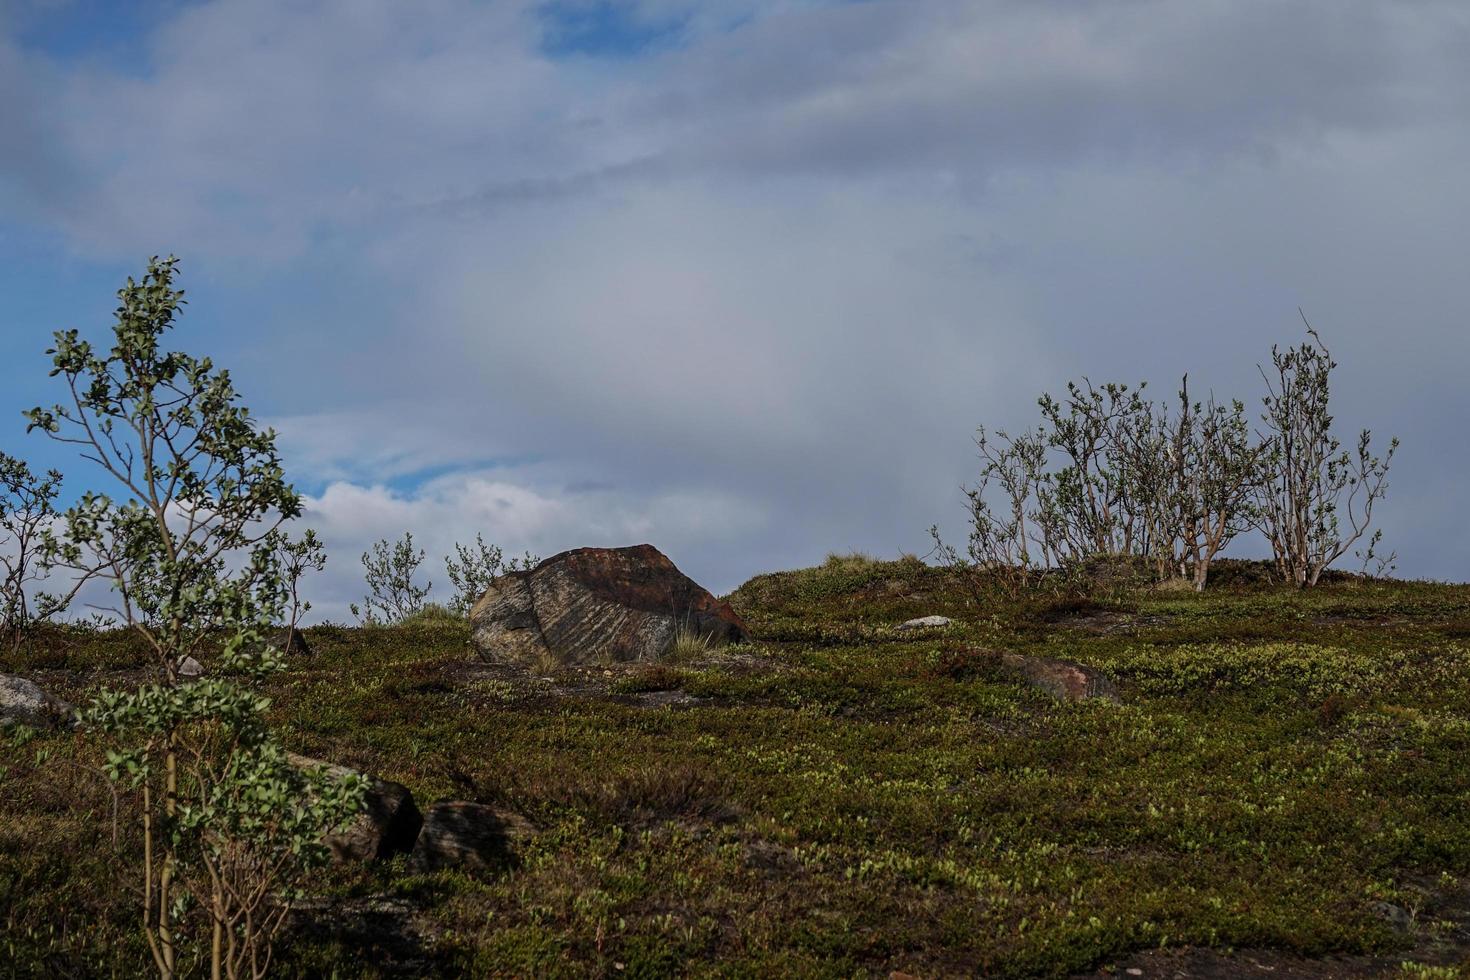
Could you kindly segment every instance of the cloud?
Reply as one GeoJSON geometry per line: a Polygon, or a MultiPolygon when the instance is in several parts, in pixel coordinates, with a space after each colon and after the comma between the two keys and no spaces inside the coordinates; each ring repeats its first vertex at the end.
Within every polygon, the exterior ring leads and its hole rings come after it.
{"type": "MultiPolygon", "coordinates": [[[[729,544],[768,523],[769,516],[745,501],[715,488],[666,489],[652,495],[620,493],[617,489],[538,487],[523,473],[518,480],[499,472],[467,471],[436,479],[405,493],[380,486],[339,482],[306,499],[302,522],[318,531],[331,556],[327,570],[303,584],[316,616],[342,620],[348,602],[360,601],[363,591],[362,568],[356,559],[381,537],[396,541],[408,529],[428,555],[417,582],[434,584],[431,601],[447,601],[451,596],[443,560],[457,543],[472,543],[478,533],[511,555],[529,552],[543,557],[573,547],[597,546],[618,547],[646,542],[657,535],[657,545],[691,575],[714,571],[700,560],[700,552],[711,545],[729,544]]],[[[725,578],[704,578],[706,586],[724,591],[737,584],[725,578]]]]}
{"type": "MultiPolygon", "coordinates": [[[[1298,305],[1325,331],[1341,364],[1338,418],[1403,435],[1402,468],[1384,514],[1409,573],[1461,576],[1470,534],[1442,510],[1465,480],[1462,310],[1470,196],[1456,168],[1470,148],[1470,14],[1450,2],[1033,2],[658,0],[615,5],[630,33],[563,51],[546,36],[589,5],[348,2],[214,2],[183,7],[147,33],[134,71],[0,43],[0,118],[28,137],[0,150],[0,184],[15,217],[97,260],[178,251],[195,297],[183,346],[215,351],[281,433],[291,476],[313,493],[313,516],[331,528],[336,576],[373,540],[411,528],[440,552],[479,529],[513,550],[651,539],[712,588],[844,548],[924,550],[931,522],[961,534],[958,486],[971,472],[973,425],[1026,425],[1037,394],[1082,373],[1168,387],[1181,372],[1222,393],[1252,397],[1271,342],[1295,340],[1298,305]]],[[[351,574],[327,588],[339,618],[351,574]]]]}

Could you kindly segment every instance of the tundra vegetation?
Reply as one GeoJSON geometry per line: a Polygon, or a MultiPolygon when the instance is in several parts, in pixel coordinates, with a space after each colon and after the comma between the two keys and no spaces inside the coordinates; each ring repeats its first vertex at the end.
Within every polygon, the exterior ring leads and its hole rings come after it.
{"type": "MultiPolygon", "coordinates": [[[[756,576],[727,597],[757,639],[735,647],[687,644],[672,661],[519,675],[476,660],[466,617],[428,605],[411,536],[369,553],[372,628],[308,626],[311,654],[285,671],[264,637],[297,614],[300,576],[319,567],[320,551],[280,534],[300,504],[281,473],[272,435],[253,426],[223,371],[158,347],[180,301],[169,262],[127,287],[111,355],[61,334],[53,354],[72,401],[30,416],[39,430],[82,443],[123,503],[92,492],[42,523],[45,563],[110,583],[119,626],[41,621],[0,665],[86,707],[81,729],[0,727],[0,961],[15,975],[384,976],[1060,976],[1189,970],[1219,976],[1465,975],[1470,955],[1470,586],[1391,581],[1331,569],[1368,531],[1388,460],[1343,453],[1331,438],[1325,400],[1290,386],[1331,369],[1312,352],[1284,362],[1271,397],[1299,400],[1252,427],[1241,405],[1180,394],[1164,408],[1136,389],[1080,384],[1042,405],[1041,426],[1016,437],[981,434],[982,478],[969,498],[975,535],[950,564],[836,555],[818,567],[756,576]],[[421,804],[463,800],[522,813],[530,829],[495,868],[421,870],[405,859],[322,865],[321,835],[358,805],[361,784],[287,766],[286,749],[404,784],[421,804]],[[1060,658],[1108,672],[1120,700],[1060,701],[997,669],[997,652],[1060,658]],[[1219,557],[1230,536],[1287,528],[1266,562],[1219,557]],[[1266,482],[1289,458],[1321,460],[1322,478],[1266,482]],[[201,680],[177,676],[185,654],[206,662],[201,680]],[[906,621],[937,613],[949,625],[899,630],[906,621]]],[[[503,557],[480,539],[452,557],[457,610],[503,557]]]]}
{"type": "MultiPolygon", "coordinates": [[[[1387,495],[1387,474],[1398,440],[1380,457],[1373,453],[1371,431],[1362,429],[1352,453],[1333,435],[1329,377],[1336,364],[1309,323],[1307,340],[1291,349],[1272,348],[1272,374],[1260,370],[1266,386],[1258,428],[1253,429],[1242,400],[1192,399],[1186,374],[1173,404],[1145,398],[1146,385],[1069,383],[1064,397],[1040,396],[1041,424],[1018,434],[978,429],[979,477],[966,491],[970,523],[968,546],[963,556],[932,528],[936,554],[952,568],[963,569],[977,588],[1012,599],[1041,585],[1053,592],[1094,588],[1100,571],[1145,573],[1158,583],[1183,582],[1203,592],[1216,557],[1242,533],[1255,527],[1267,537],[1279,579],[1301,589],[1319,584],[1323,573],[1370,531],[1374,505],[1387,495]]],[[[1379,574],[1392,567],[1396,555],[1380,555],[1381,531],[1374,531],[1357,557],[1379,574]]]]}

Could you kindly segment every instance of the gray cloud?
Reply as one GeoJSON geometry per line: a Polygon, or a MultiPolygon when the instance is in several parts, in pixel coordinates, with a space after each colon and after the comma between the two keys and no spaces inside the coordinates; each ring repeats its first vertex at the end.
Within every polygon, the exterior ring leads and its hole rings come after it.
{"type": "Polygon", "coordinates": [[[1467,532],[1446,507],[1465,480],[1463,278],[1470,200],[1457,163],[1469,148],[1470,19],[1457,4],[1071,2],[643,3],[641,17],[684,22],[679,46],[640,60],[545,58],[534,5],[340,3],[207,4],[181,12],[153,36],[148,70],[122,78],[0,48],[0,71],[60,81],[0,91],[0,114],[51,127],[31,141],[60,163],[0,150],[0,186],[50,180],[57,194],[29,194],[30,218],[99,257],[175,249],[211,283],[221,311],[191,310],[267,399],[301,477],[324,487],[312,509],[339,551],[329,601],[350,593],[356,553],[413,523],[440,548],[485,529],[533,551],[648,537],[715,588],[837,548],[923,549],[929,523],[956,525],[975,423],[1025,425],[1036,394],[1080,373],[1170,385],[1182,371],[1226,394],[1252,395],[1271,342],[1294,340],[1298,304],[1325,330],[1342,364],[1340,419],[1400,433],[1407,445],[1384,520],[1409,572],[1463,578],[1467,532]],[[521,513],[541,515],[523,526],[478,503],[489,483],[521,513]],[[403,481],[424,470],[448,474],[415,491],[403,481]]]}

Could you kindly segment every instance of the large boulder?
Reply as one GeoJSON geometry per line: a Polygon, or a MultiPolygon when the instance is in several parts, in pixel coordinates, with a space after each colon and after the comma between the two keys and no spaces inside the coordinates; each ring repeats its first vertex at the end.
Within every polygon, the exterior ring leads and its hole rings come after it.
{"type": "Polygon", "coordinates": [[[0,674],[0,725],[23,724],[35,727],[52,727],[70,723],[74,710],[73,706],[65,701],[50,695],[32,681],[18,676],[0,674]]]}
{"type": "Polygon", "coordinates": [[[431,805],[425,814],[423,827],[409,859],[410,868],[419,872],[448,867],[470,870],[493,870],[514,865],[516,846],[535,835],[535,827],[521,814],[503,808],[468,802],[444,802],[431,805]]]}
{"type": "MultiPolygon", "coordinates": [[[[412,850],[424,821],[410,791],[400,784],[371,777],[362,812],[349,826],[324,840],[338,862],[358,862],[386,859],[397,853],[407,853],[412,850]]],[[[358,774],[355,770],[288,752],[290,763],[301,768],[321,768],[338,777],[358,774]]]]}
{"type": "Polygon", "coordinates": [[[511,572],[494,580],[469,613],[476,647],[489,660],[542,668],[581,664],[659,660],[671,650],[682,630],[713,642],[744,641],[750,636],[745,625],[728,604],[720,601],[678,570],[670,560],[651,545],[615,549],[582,548],[555,555],[528,571],[511,572]]]}

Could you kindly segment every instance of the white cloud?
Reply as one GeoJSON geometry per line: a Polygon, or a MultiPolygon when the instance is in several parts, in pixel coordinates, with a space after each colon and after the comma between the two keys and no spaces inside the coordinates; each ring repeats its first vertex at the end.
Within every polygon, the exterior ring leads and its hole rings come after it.
{"type": "Polygon", "coordinates": [[[306,582],[303,589],[314,605],[313,618],[347,619],[346,604],[362,597],[362,568],[357,558],[381,537],[396,540],[408,530],[427,556],[419,582],[434,582],[433,600],[446,601],[450,596],[443,560],[457,543],[472,543],[477,533],[512,556],[528,551],[543,557],[574,547],[596,546],[617,547],[653,541],[681,567],[711,588],[725,591],[739,583],[706,575],[719,573],[701,558],[704,548],[729,544],[765,526],[770,518],[755,504],[715,488],[670,489],[649,495],[551,486],[537,487],[507,479],[504,473],[465,472],[435,479],[409,492],[342,482],[330,484],[320,495],[306,497],[302,524],[317,529],[331,557],[325,573],[306,582]]]}

